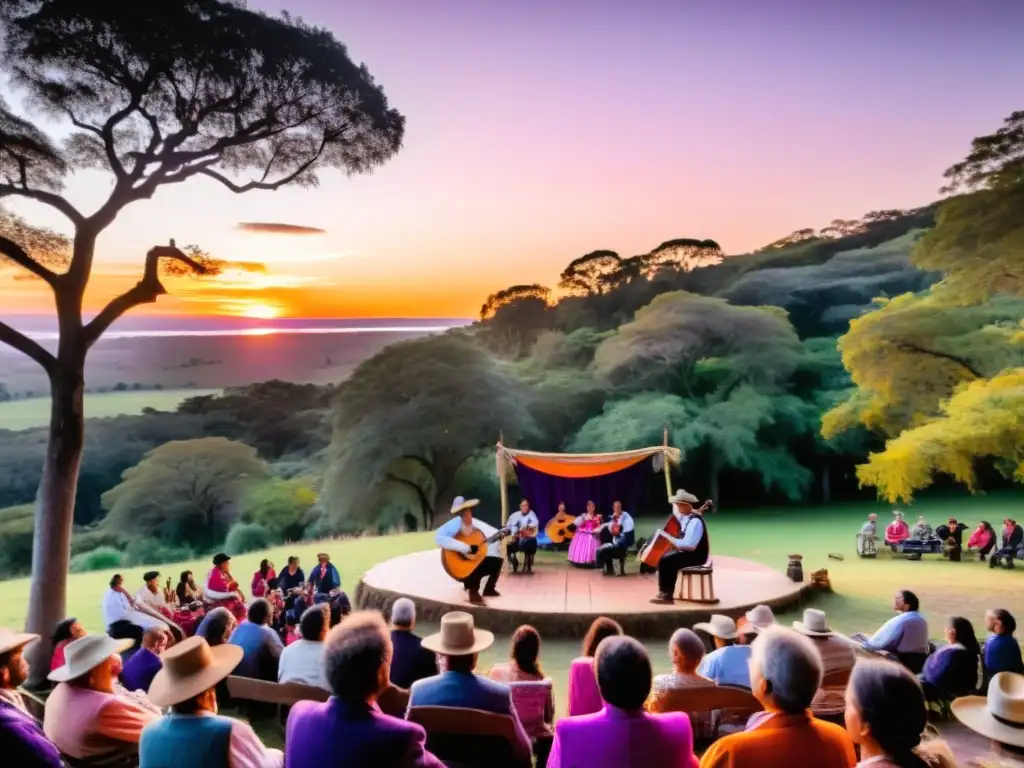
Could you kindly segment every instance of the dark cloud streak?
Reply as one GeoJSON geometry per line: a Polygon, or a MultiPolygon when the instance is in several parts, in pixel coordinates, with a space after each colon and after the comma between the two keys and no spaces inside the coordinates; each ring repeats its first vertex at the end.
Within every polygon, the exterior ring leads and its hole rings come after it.
{"type": "Polygon", "coordinates": [[[236,225],[236,229],[247,233],[272,234],[299,236],[325,234],[326,230],[319,228],[306,226],[281,223],[265,222],[242,222],[236,225]]]}

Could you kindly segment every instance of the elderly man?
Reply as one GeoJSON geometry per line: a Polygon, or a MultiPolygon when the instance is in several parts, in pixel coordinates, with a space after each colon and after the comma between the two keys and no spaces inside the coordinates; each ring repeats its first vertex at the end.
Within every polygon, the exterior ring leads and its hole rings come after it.
{"type": "Polygon", "coordinates": [[[18,633],[6,628],[0,628],[0,754],[4,765],[18,766],[18,768],[62,768],[64,764],[59,750],[46,736],[40,724],[30,713],[17,688],[28,679],[29,668],[23,656],[24,647],[39,639],[37,635],[18,633]]]}
{"type": "Polygon", "coordinates": [[[916,674],[921,672],[929,650],[928,627],[926,619],[919,613],[919,601],[916,595],[908,590],[901,590],[894,595],[893,609],[898,614],[881,626],[878,631],[869,638],[862,634],[855,634],[850,638],[860,644],[864,649],[878,654],[894,656],[909,669],[916,674]]]}
{"type": "Polygon", "coordinates": [[[143,639],[142,647],[126,661],[120,675],[121,682],[128,691],[139,691],[148,692],[151,682],[163,666],[159,655],[168,647],[169,635],[168,630],[158,627],[154,627],[146,630],[143,639]]]}
{"type": "Polygon", "coordinates": [[[376,700],[388,687],[391,646],[386,625],[378,613],[358,611],[330,631],[325,644],[324,658],[325,674],[333,694],[327,703],[304,701],[293,706],[288,718],[286,737],[286,762],[289,768],[323,768],[334,765],[355,768],[382,768],[386,766],[404,766],[408,768],[443,768],[443,764],[425,749],[426,734],[421,726],[381,713],[376,700]]]}
{"type": "Polygon", "coordinates": [[[390,635],[393,648],[393,654],[390,666],[390,679],[393,684],[401,688],[408,689],[418,680],[433,676],[438,673],[436,655],[422,647],[422,640],[413,631],[416,619],[416,610],[414,602],[408,598],[399,598],[392,607],[391,618],[392,629],[390,635]]]}
{"type": "Polygon", "coordinates": [[[809,639],[789,629],[774,627],[760,633],[753,643],[750,670],[753,693],[765,710],[753,716],[743,732],[727,736],[712,744],[701,760],[701,768],[757,766],[761,768],[791,768],[795,766],[814,766],[818,768],[849,768],[857,763],[853,743],[844,729],[837,725],[813,718],[807,713],[823,677],[821,657],[809,639]]]}
{"type": "MultiPolygon", "coordinates": [[[[797,632],[810,638],[821,656],[824,675],[852,670],[856,662],[856,655],[849,643],[837,637],[833,631],[829,628],[825,612],[815,609],[804,610],[803,621],[793,621],[793,627],[797,632]]],[[[815,713],[823,716],[842,712],[845,708],[845,692],[846,686],[845,681],[842,685],[822,689],[816,694],[812,709],[815,713]]]]}
{"type": "Polygon", "coordinates": [[[700,508],[694,508],[697,498],[680,488],[671,499],[673,513],[681,528],[680,538],[671,537],[661,529],[655,535],[665,536],[669,541],[674,551],[666,554],[662,557],[657,566],[658,582],[658,594],[650,602],[657,604],[670,604],[674,602],[672,594],[679,572],[682,568],[701,566],[707,563],[710,558],[710,543],[706,524],[702,513],[712,505],[708,500],[700,508]]]}
{"type": "Polygon", "coordinates": [[[488,540],[486,545],[487,553],[463,584],[469,595],[469,602],[478,605],[484,605],[483,596],[499,597],[496,587],[502,565],[499,530],[474,517],[473,510],[479,503],[478,499],[466,499],[460,496],[455,498],[451,510],[452,518],[435,532],[435,541],[439,547],[464,554],[476,555],[478,545],[469,545],[455,538],[460,532],[467,533],[475,529],[481,532],[488,540]],[[480,584],[486,578],[482,597],[480,591],[480,584]]]}

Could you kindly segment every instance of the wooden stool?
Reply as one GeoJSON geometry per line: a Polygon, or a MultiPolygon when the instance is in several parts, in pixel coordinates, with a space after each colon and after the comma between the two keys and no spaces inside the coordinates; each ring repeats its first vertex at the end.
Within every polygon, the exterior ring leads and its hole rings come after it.
{"type": "Polygon", "coordinates": [[[720,600],[715,597],[713,583],[713,566],[709,563],[702,566],[697,566],[680,569],[680,577],[678,599],[684,601],[702,604],[717,604],[720,600]],[[692,580],[696,576],[699,580],[700,598],[695,597],[692,580]]]}

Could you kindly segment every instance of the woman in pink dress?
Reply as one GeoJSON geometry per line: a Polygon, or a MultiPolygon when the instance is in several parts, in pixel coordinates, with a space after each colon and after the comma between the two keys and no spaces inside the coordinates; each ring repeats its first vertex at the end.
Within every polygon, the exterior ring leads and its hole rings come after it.
{"type": "Polygon", "coordinates": [[[244,601],[244,597],[237,583],[230,574],[229,567],[230,557],[223,553],[218,553],[213,560],[213,568],[208,574],[203,595],[210,608],[219,607],[226,607],[239,623],[247,617],[247,611],[244,601]]]}
{"type": "Polygon", "coordinates": [[[596,512],[596,507],[593,501],[588,501],[585,514],[580,516],[575,519],[576,530],[568,551],[568,559],[570,563],[578,567],[596,567],[596,552],[600,543],[596,533],[601,524],[601,517],[596,512]]]}
{"type": "Polygon", "coordinates": [[[620,625],[613,620],[605,617],[599,617],[592,623],[582,643],[582,656],[572,660],[569,670],[568,685],[568,715],[572,717],[596,713],[605,706],[599,690],[594,665],[597,648],[601,641],[608,637],[622,635],[623,631],[620,625]]]}
{"type": "Polygon", "coordinates": [[[273,563],[267,559],[262,559],[259,570],[254,573],[251,584],[251,593],[254,598],[265,597],[268,590],[267,583],[276,578],[276,575],[273,563]]]}

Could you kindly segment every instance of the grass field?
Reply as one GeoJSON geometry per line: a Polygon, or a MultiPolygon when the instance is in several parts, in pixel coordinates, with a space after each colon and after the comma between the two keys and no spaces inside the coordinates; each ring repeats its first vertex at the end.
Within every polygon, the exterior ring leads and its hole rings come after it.
{"type": "MultiPolygon", "coordinates": [[[[899,588],[913,589],[920,597],[924,614],[931,620],[933,637],[939,638],[947,616],[962,615],[973,621],[980,635],[986,608],[999,606],[1024,615],[1024,570],[991,572],[985,563],[973,562],[952,563],[934,556],[915,563],[882,552],[877,560],[861,560],[855,556],[854,536],[868,511],[879,512],[881,522],[889,517],[888,505],[856,504],[825,507],[726,511],[708,518],[714,552],[760,561],[784,571],[789,553],[803,553],[805,574],[822,567],[828,568],[834,593],[817,598],[815,605],[828,613],[830,625],[842,632],[871,631],[891,616],[892,594],[899,588]],[[831,551],[844,554],[844,561],[828,560],[831,551]]],[[[344,587],[351,592],[362,573],[381,560],[433,547],[432,534],[416,533],[386,537],[307,543],[239,556],[233,562],[233,573],[246,588],[262,557],[268,557],[281,568],[289,555],[298,555],[306,566],[314,562],[316,552],[327,549],[340,571],[344,587]]],[[[1005,516],[1019,511],[1022,497],[1009,495],[981,498],[940,499],[919,502],[907,515],[924,514],[934,526],[953,513],[973,528],[981,518],[998,525],[1005,516]]],[[[70,575],[69,580],[69,614],[77,616],[90,631],[102,631],[100,601],[112,572],[70,575]]],[[[554,679],[560,710],[564,708],[564,687],[569,661],[579,652],[579,638],[553,638],[545,641],[542,657],[546,673],[554,679]]],[[[0,626],[21,627],[27,610],[28,580],[22,579],[0,584],[0,626]]],[[[651,650],[657,672],[668,670],[665,644],[667,637],[642,638],[651,650]]],[[[174,578],[187,567],[201,577],[210,567],[207,559],[190,563],[160,566],[161,573],[174,578]]],[[[483,669],[507,656],[508,637],[500,636],[494,646],[480,656],[483,669]]],[[[148,566],[122,570],[129,588],[135,590],[148,566]]],[[[648,519],[637,526],[642,536],[659,522],[648,519]]],[[[787,624],[798,617],[797,612],[779,617],[787,624]]],[[[565,555],[541,553],[542,558],[560,559],[565,555]]],[[[421,626],[420,632],[430,632],[433,627],[421,626]]]]}
{"type": "MultiPolygon", "coordinates": [[[[190,397],[212,394],[219,394],[221,390],[209,389],[176,389],[97,393],[85,394],[85,418],[98,418],[140,414],[146,407],[167,411],[174,411],[182,401],[190,397]]],[[[47,425],[50,417],[50,397],[40,397],[0,403],[0,429],[21,430],[47,425]]]]}

